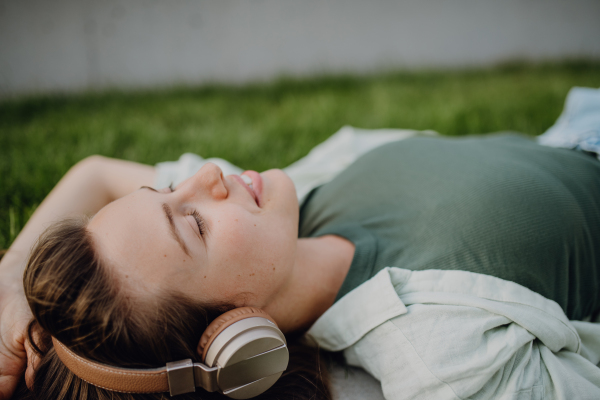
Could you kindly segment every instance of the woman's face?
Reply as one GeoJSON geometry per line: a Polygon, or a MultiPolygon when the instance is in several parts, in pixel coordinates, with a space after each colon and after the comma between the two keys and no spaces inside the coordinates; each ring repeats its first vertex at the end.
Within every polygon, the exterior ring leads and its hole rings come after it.
{"type": "Polygon", "coordinates": [[[143,188],[108,205],[95,215],[88,227],[100,256],[127,286],[143,293],[152,294],[164,289],[178,291],[195,299],[264,307],[288,284],[295,261],[298,223],[298,204],[294,187],[289,177],[279,170],[270,170],[259,174],[250,170],[242,174],[252,179],[252,189],[245,183],[242,177],[235,175],[224,176],[217,166],[209,163],[193,176],[172,190],[168,188],[158,191],[148,188],[143,188]]]}

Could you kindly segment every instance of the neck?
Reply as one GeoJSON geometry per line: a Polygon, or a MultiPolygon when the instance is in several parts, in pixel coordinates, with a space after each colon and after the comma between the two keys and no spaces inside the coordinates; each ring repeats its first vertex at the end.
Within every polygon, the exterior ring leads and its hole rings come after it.
{"type": "Polygon", "coordinates": [[[355,250],[354,243],[338,236],[329,235],[316,238],[308,238],[298,239],[296,258],[294,269],[287,284],[282,289],[264,309],[276,320],[281,330],[285,333],[306,330],[333,304],[339,290],[349,270],[355,250]]]}

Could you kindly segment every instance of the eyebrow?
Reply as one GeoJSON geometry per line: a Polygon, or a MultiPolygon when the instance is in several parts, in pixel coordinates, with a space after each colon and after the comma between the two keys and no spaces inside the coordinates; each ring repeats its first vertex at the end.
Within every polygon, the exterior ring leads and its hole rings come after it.
{"type": "Polygon", "coordinates": [[[166,203],[162,203],[162,207],[168,220],[170,228],[170,231],[175,240],[177,241],[182,249],[186,255],[190,256],[189,251],[186,245],[179,234],[178,230],[175,225],[173,218],[173,214],[170,206],[166,203]]]}
{"type": "MultiPolygon", "coordinates": [[[[185,243],[182,239],[176,227],[174,222],[172,210],[170,206],[165,203],[161,203],[162,208],[166,216],[169,223],[170,231],[173,237],[178,243],[186,255],[190,256],[189,251],[185,243]]],[[[147,186],[143,186],[139,189],[148,189],[158,193],[157,189],[147,186]]]]}

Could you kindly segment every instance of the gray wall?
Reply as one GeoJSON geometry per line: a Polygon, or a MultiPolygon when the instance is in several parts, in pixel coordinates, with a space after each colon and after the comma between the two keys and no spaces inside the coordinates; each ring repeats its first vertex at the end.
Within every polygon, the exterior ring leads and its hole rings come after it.
{"type": "Polygon", "coordinates": [[[340,0],[211,0],[0,0],[0,92],[4,95],[35,92],[70,91],[108,87],[143,87],[213,81],[239,82],[271,78],[282,74],[303,75],[327,72],[365,72],[389,68],[467,66],[485,65],[513,59],[550,60],[572,57],[600,58],[600,0],[340,0]]]}

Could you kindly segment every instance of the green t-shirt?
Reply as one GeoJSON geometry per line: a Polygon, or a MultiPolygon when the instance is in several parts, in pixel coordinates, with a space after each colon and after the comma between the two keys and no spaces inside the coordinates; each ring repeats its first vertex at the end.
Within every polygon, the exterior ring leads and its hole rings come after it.
{"type": "Polygon", "coordinates": [[[469,271],[493,276],[518,283],[558,303],[570,319],[580,319],[595,312],[600,306],[600,161],[576,151],[541,146],[526,138],[512,135],[498,135],[490,137],[448,138],[418,137],[388,144],[369,152],[330,182],[314,190],[301,205],[299,237],[313,237],[334,233],[355,243],[356,250],[349,272],[338,294],[337,300],[385,267],[392,266],[413,270],[439,269],[469,271]]]}

